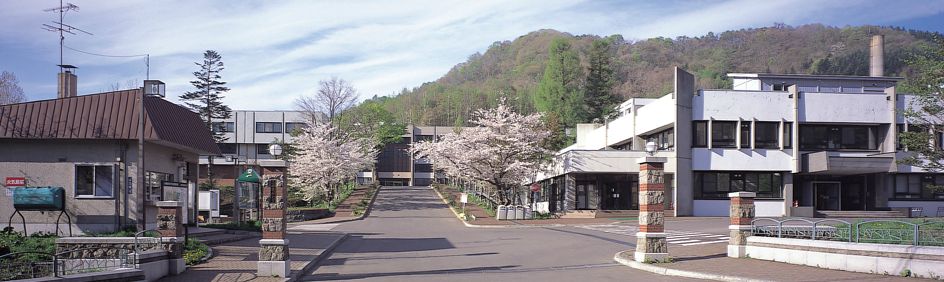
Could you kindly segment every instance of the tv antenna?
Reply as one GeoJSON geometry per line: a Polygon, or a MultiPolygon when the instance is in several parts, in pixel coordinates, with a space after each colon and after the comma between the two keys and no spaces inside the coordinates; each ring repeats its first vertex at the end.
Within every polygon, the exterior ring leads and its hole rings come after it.
{"type": "Polygon", "coordinates": [[[50,21],[55,25],[46,24],[42,24],[44,30],[54,32],[58,32],[60,37],[60,72],[62,72],[63,60],[63,48],[65,36],[65,32],[76,36],[76,31],[90,35],[94,34],[64,23],[64,14],[69,11],[78,11],[79,7],[71,3],[63,4],[62,0],[60,0],[60,4],[59,7],[44,9],[44,12],[59,12],[59,21],[50,21]]]}

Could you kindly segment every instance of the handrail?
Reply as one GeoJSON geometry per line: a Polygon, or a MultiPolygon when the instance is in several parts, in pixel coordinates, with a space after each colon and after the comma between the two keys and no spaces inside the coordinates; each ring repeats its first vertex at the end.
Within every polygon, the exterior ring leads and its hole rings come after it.
{"type": "Polygon", "coordinates": [[[751,220],[751,230],[753,235],[760,236],[766,236],[782,238],[786,236],[794,238],[818,240],[822,239],[829,240],[839,240],[851,242],[872,242],[898,244],[910,244],[915,246],[944,244],[943,240],[926,230],[944,230],[944,221],[912,222],[899,220],[881,219],[864,220],[853,222],[836,219],[823,219],[815,220],[803,218],[787,218],[783,219],[767,218],[759,218],[751,220]],[[877,223],[891,223],[899,225],[885,228],[880,226],[876,228],[868,225],[877,223]],[[786,226],[792,222],[806,224],[802,226],[786,226]],[[925,234],[929,234],[922,242],[922,228],[925,228],[925,234]],[[772,231],[773,226],[777,227],[776,234],[772,231]]]}

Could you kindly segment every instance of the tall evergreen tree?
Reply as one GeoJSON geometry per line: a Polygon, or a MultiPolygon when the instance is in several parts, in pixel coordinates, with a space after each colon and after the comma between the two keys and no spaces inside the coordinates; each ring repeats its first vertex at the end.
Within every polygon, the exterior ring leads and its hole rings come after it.
{"type": "Polygon", "coordinates": [[[611,44],[607,39],[598,39],[593,41],[589,54],[589,67],[584,90],[585,96],[585,102],[588,119],[602,119],[607,115],[614,111],[613,106],[621,101],[612,92],[614,81],[614,71],[612,63],[611,44]]]}
{"type": "MultiPolygon", "coordinates": [[[[558,120],[561,126],[559,132],[552,132],[556,135],[564,135],[567,128],[571,128],[584,119],[583,98],[581,83],[583,76],[578,55],[572,48],[567,38],[557,38],[550,43],[548,58],[543,77],[539,84],[535,99],[535,106],[538,111],[545,112],[548,119],[558,120]]],[[[551,137],[557,140],[568,139],[561,136],[551,137]]],[[[557,146],[565,146],[568,141],[563,141],[557,146]]]]}
{"type": "Polygon", "coordinates": [[[194,62],[200,69],[192,73],[196,79],[190,82],[195,87],[195,91],[189,91],[179,97],[189,109],[199,114],[199,115],[213,135],[217,142],[225,141],[226,139],[221,131],[213,130],[212,125],[212,119],[226,119],[231,117],[232,111],[228,106],[224,105],[222,101],[224,93],[230,90],[226,85],[226,82],[222,81],[220,73],[224,68],[224,64],[221,60],[221,55],[213,50],[205,50],[203,62],[194,62]]]}

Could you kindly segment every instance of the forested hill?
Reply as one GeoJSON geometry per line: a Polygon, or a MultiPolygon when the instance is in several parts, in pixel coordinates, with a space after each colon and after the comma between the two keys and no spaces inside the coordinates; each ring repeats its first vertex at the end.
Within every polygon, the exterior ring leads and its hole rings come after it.
{"type": "Polygon", "coordinates": [[[495,42],[482,54],[472,54],[467,61],[457,65],[441,78],[413,89],[405,89],[396,96],[373,98],[404,122],[428,125],[463,125],[473,109],[495,105],[499,96],[504,96],[522,112],[545,111],[560,115],[561,126],[571,126],[575,122],[588,122],[601,114],[587,108],[587,101],[607,100],[607,104],[617,103],[631,97],[658,97],[671,91],[672,67],[679,66],[697,75],[698,86],[703,89],[731,87],[724,74],[734,72],[757,72],[768,73],[868,75],[869,37],[874,34],[885,35],[885,75],[902,76],[909,72],[904,62],[911,54],[941,34],[897,28],[865,26],[839,28],[816,24],[793,27],[778,24],[770,27],[738,30],[695,37],[661,38],[633,41],[624,40],[621,36],[572,35],[553,30],[539,30],[510,41],[495,42]],[[555,104],[554,99],[567,100],[559,96],[577,96],[581,99],[555,104]],[[594,95],[605,95],[613,98],[603,99],[594,95]],[[569,108],[580,108],[571,113],[569,108]],[[595,46],[594,41],[605,43],[595,46]]]}

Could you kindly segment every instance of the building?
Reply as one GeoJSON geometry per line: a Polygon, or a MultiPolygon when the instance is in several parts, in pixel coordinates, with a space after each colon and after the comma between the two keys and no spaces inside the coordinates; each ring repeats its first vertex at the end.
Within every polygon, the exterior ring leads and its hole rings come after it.
{"type": "Polygon", "coordinates": [[[665,168],[667,214],[679,216],[728,216],[727,192],[756,191],[756,216],[907,216],[910,208],[922,208],[926,215],[944,206],[944,192],[932,186],[944,184],[944,174],[929,173],[919,168],[897,164],[898,160],[909,154],[898,142],[899,132],[923,129],[908,123],[901,113],[908,107],[913,96],[895,91],[900,78],[875,76],[793,75],[737,73],[729,74],[735,87],[727,90],[695,90],[694,75],[676,67],[673,92],[656,99],[633,98],[619,106],[620,116],[603,124],[582,124],[577,127],[577,143],[559,152],[552,171],[541,177],[542,191],[535,196],[541,208],[554,212],[599,216],[611,210],[624,211],[638,209],[638,166],[634,160],[645,155],[645,144],[652,141],[660,148],[653,155],[668,158],[665,168]]]}
{"type": "MultiPolygon", "coordinates": [[[[60,75],[60,84],[74,86],[60,89],[59,98],[0,106],[0,176],[6,178],[25,179],[25,186],[34,187],[48,186],[61,187],[65,189],[65,211],[72,219],[72,229],[77,233],[113,231],[125,226],[152,229],[156,228],[156,202],[163,200],[178,200],[186,203],[184,222],[193,222],[196,197],[196,172],[199,155],[219,154],[219,150],[198,116],[185,108],[165,100],[161,96],[143,95],[143,88],[77,96],[75,92],[75,76],[66,71],[60,75]],[[138,130],[142,96],[146,113],[142,131],[138,130]],[[139,134],[143,134],[143,168],[139,156],[139,134]]],[[[28,211],[23,213],[29,233],[56,230],[58,212],[44,212],[28,211]]],[[[0,215],[7,219],[14,214],[11,192],[14,187],[8,185],[5,197],[0,197],[0,215]]],[[[17,216],[11,225],[17,230],[22,229],[17,216]]]]}
{"type": "MultiPolygon", "coordinates": [[[[443,174],[434,172],[431,161],[424,158],[416,158],[410,151],[413,143],[424,141],[431,141],[457,129],[450,126],[420,126],[408,125],[399,142],[385,145],[378,155],[376,167],[376,178],[381,185],[400,186],[427,186],[435,182],[442,182],[446,178],[443,174]]],[[[361,182],[372,180],[371,172],[360,172],[357,180],[361,182]]]]}
{"type": "Polygon", "coordinates": [[[213,131],[222,132],[225,140],[218,144],[222,154],[215,156],[201,156],[200,160],[201,172],[200,179],[203,184],[209,180],[207,173],[213,173],[214,186],[234,186],[234,182],[240,173],[247,168],[251,167],[260,172],[271,171],[283,171],[287,166],[286,162],[271,155],[268,148],[271,144],[280,143],[292,143],[294,139],[292,133],[306,125],[306,116],[303,112],[295,111],[262,111],[240,110],[233,112],[229,119],[220,119],[213,122],[213,131]],[[212,160],[212,166],[208,166],[212,160]]]}

